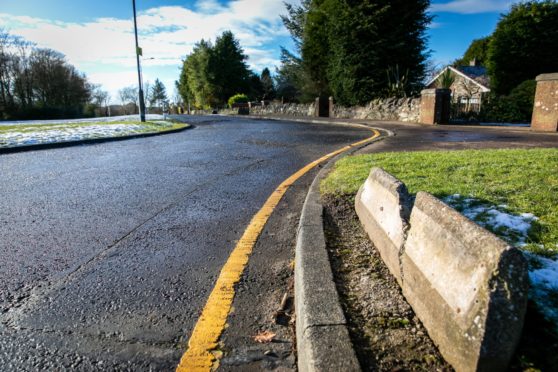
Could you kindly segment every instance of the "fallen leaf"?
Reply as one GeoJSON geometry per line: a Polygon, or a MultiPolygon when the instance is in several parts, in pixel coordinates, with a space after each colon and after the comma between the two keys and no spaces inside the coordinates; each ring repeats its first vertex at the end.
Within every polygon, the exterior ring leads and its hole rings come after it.
{"type": "Polygon", "coordinates": [[[268,331],[262,331],[264,332],[260,332],[258,335],[254,336],[254,340],[259,343],[271,343],[276,335],[275,333],[268,331]]]}

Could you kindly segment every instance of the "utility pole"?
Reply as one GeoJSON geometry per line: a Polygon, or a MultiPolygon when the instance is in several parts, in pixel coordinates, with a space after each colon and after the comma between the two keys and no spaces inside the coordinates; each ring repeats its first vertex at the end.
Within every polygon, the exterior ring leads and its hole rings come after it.
{"type": "Polygon", "coordinates": [[[145,114],[145,108],[143,86],[141,73],[140,56],[142,53],[138,41],[137,23],[136,14],[136,4],[135,0],[132,0],[133,4],[134,28],[135,38],[136,52],[137,66],[138,74],[139,96],[140,119],[141,123],[146,121],[145,114]]]}

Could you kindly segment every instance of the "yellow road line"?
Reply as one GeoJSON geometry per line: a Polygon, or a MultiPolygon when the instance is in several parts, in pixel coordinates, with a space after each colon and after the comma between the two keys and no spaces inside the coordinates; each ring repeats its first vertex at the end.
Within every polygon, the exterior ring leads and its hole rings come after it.
{"type": "Polygon", "coordinates": [[[216,349],[220,336],[225,327],[226,321],[231,308],[235,293],[234,286],[240,279],[255,244],[267,221],[278,204],[290,186],[308,172],[321,163],[352,148],[362,145],[375,139],[380,136],[379,131],[373,129],[374,135],[366,139],[341,148],[314,161],[292,175],[282,183],[278,187],[267,200],[263,206],[253,218],[225,264],[210,295],[190,338],[187,351],[182,357],[176,372],[210,371],[216,358],[211,351],[216,349]]]}

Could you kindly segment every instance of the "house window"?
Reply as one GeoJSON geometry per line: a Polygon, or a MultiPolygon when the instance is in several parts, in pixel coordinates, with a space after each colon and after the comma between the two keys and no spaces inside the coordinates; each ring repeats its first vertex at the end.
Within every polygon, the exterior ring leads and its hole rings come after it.
{"type": "Polygon", "coordinates": [[[461,97],[460,99],[460,103],[463,104],[478,104],[480,103],[480,99],[477,97],[470,98],[466,97],[461,97]]]}

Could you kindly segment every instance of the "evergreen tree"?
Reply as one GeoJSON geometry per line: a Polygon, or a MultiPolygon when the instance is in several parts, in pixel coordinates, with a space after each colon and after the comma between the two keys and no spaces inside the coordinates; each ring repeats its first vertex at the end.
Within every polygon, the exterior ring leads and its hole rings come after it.
{"type": "Polygon", "coordinates": [[[482,66],[486,66],[488,59],[488,53],[491,37],[489,36],[484,38],[473,40],[472,42],[464,54],[462,58],[456,60],[453,64],[455,66],[466,66],[470,64],[474,59],[478,65],[482,66]]]}
{"type": "Polygon", "coordinates": [[[199,108],[207,108],[224,105],[231,96],[238,93],[247,93],[251,94],[257,85],[252,73],[248,68],[246,62],[247,58],[231,31],[226,31],[216,39],[215,45],[203,40],[196,44],[192,52],[183,63],[178,89],[181,96],[185,102],[189,102],[199,108]]]}
{"type": "Polygon", "coordinates": [[[328,16],[327,23],[329,31],[329,47],[331,51],[328,60],[328,74],[329,86],[338,102],[349,105],[362,104],[376,97],[390,93],[395,85],[406,94],[414,94],[421,88],[426,66],[426,29],[432,18],[427,12],[430,4],[430,0],[366,0],[362,1],[350,0],[324,0],[320,7],[328,16]]]}
{"type": "Polygon", "coordinates": [[[284,25],[290,33],[295,46],[295,51],[293,52],[281,47],[281,65],[276,71],[276,81],[277,97],[283,100],[308,102],[314,100],[316,93],[313,89],[312,82],[307,70],[303,65],[303,61],[301,57],[305,26],[308,12],[312,2],[311,0],[302,0],[300,5],[294,5],[285,3],[287,14],[281,16],[284,25]]]}
{"type": "Polygon", "coordinates": [[[432,18],[427,12],[430,4],[430,0],[310,0],[302,2],[300,6],[287,5],[287,15],[283,17],[283,22],[292,35],[297,51],[293,53],[283,49],[282,54],[282,63],[277,72],[277,87],[280,97],[284,91],[294,91],[297,98],[302,101],[309,101],[319,95],[323,96],[332,94],[338,102],[349,105],[362,104],[376,97],[391,94],[405,95],[417,93],[421,88],[426,68],[426,29],[432,18]]]}
{"type": "Polygon", "coordinates": [[[239,41],[236,39],[231,31],[224,31],[216,40],[209,66],[213,76],[213,82],[216,88],[216,97],[219,102],[226,102],[232,96],[237,93],[248,92],[250,85],[250,72],[246,63],[247,57],[240,46],[239,41]]]}
{"type": "Polygon", "coordinates": [[[302,60],[294,55],[284,48],[281,48],[281,64],[279,68],[277,67],[275,81],[276,81],[277,97],[284,101],[292,102],[305,101],[302,97],[303,86],[306,79],[306,75],[302,66],[302,60]]]}
{"type": "Polygon", "coordinates": [[[329,4],[322,0],[314,0],[310,4],[303,33],[303,41],[301,47],[302,62],[304,70],[308,75],[311,85],[305,88],[312,92],[314,96],[328,96],[330,92],[329,88],[327,72],[330,58],[331,58],[331,48],[329,40],[330,17],[328,13],[335,10],[329,8],[329,4]]]}
{"type": "Polygon", "coordinates": [[[530,1],[513,5],[509,13],[501,18],[492,37],[489,49],[489,61],[488,66],[492,90],[497,94],[508,94],[514,88],[524,81],[533,79],[540,73],[550,73],[558,71],[558,3],[553,0],[544,1],[530,1]]]}
{"type": "Polygon", "coordinates": [[[195,45],[191,54],[186,59],[183,64],[180,82],[180,92],[185,102],[189,102],[194,106],[198,108],[209,108],[219,103],[216,97],[216,88],[213,82],[214,77],[210,68],[210,62],[213,52],[213,47],[210,42],[202,40],[195,45]]]}
{"type": "Polygon", "coordinates": [[[250,71],[249,82],[249,95],[248,95],[250,100],[259,101],[262,99],[264,93],[263,92],[263,85],[259,75],[256,74],[250,71]]]}
{"type": "Polygon", "coordinates": [[[273,100],[276,96],[275,84],[271,76],[270,70],[266,67],[262,72],[260,79],[262,86],[263,95],[262,98],[264,100],[273,100]]]}
{"type": "Polygon", "coordinates": [[[150,104],[152,106],[157,105],[161,108],[163,108],[164,103],[167,102],[168,98],[167,99],[166,89],[163,83],[158,79],[156,79],[151,89],[150,104]]]}

